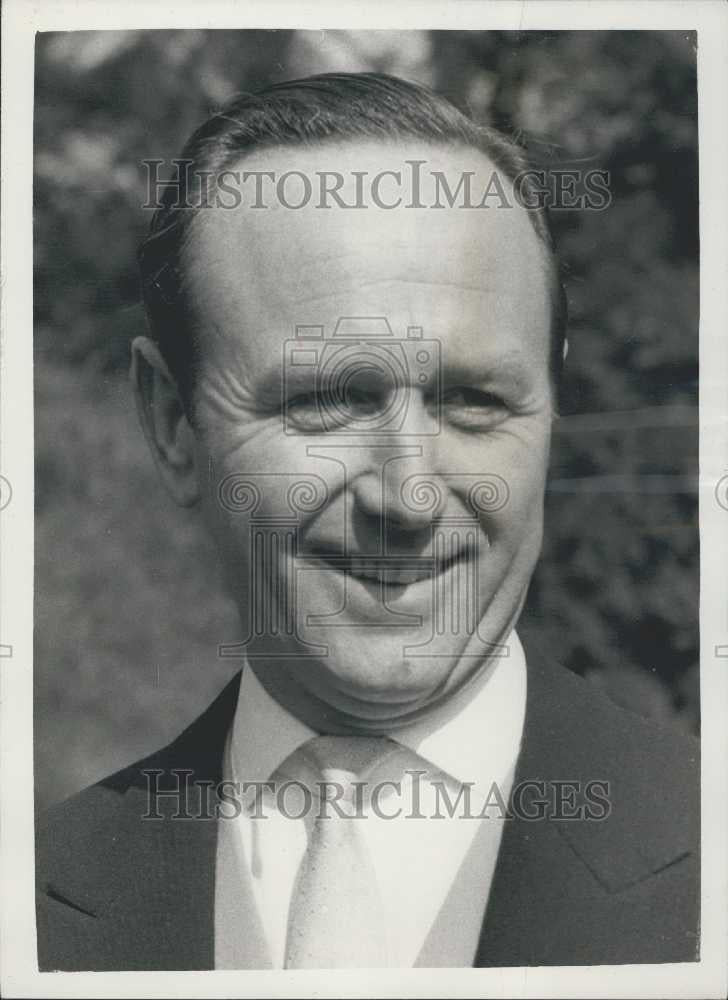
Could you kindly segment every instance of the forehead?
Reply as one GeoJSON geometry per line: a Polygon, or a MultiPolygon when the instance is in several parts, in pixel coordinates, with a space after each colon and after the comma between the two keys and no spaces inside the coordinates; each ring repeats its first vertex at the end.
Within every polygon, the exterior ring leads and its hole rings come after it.
{"type": "MultiPolygon", "coordinates": [[[[444,354],[474,351],[483,356],[518,349],[546,362],[551,303],[546,255],[525,210],[515,203],[510,184],[484,155],[475,150],[408,143],[350,142],[306,148],[275,148],[245,157],[230,169],[251,174],[273,173],[276,179],[292,171],[309,177],[314,194],[301,209],[288,208],[277,198],[275,180],[261,179],[264,208],[253,208],[255,176],[241,182],[242,203],[234,208],[213,207],[198,211],[185,252],[188,300],[206,352],[217,350],[244,362],[251,377],[277,355],[277,347],[301,325],[322,325],[329,330],[340,316],[385,316],[397,336],[404,336],[407,325],[422,326],[425,336],[441,339],[444,354]],[[472,205],[479,204],[490,185],[486,208],[465,208],[463,187],[451,209],[441,184],[438,198],[436,175],[441,174],[452,193],[468,173],[472,205]],[[343,178],[338,193],[347,206],[364,200],[365,208],[343,208],[330,196],[321,208],[319,194],[322,172],[343,178]],[[379,198],[388,204],[402,198],[399,206],[390,210],[372,204],[372,185],[379,174],[379,198]],[[413,160],[419,160],[419,192],[413,190],[413,160]],[[508,200],[508,208],[496,193],[499,185],[508,200]],[[427,206],[439,203],[445,207],[407,207],[418,202],[427,206]]],[[[289,205],[301,201],[304,181],[291,175],[284,192],[289,205]]]]}

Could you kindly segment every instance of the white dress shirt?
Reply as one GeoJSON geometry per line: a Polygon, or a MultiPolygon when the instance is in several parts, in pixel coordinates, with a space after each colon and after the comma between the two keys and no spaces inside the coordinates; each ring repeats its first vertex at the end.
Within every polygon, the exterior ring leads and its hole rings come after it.
{"type": "MultiPolygon", "coordinates": [[[[370,814],[361,825],[378,880],[390,948],[396,966],[433,965],[469,966],[473,962],[504,825],[493,791],[494,783],[507,804],[522,736],[526,696],[526,662],[521,644],[514,631],[507,642],[508,654],[494,658],[485,671],[448,703],[427,717],[388,735],[460,784],[470,786],[470,809],[462,800],[450,818],[447,805],[425,778],[419,784],[420,811],[426,818],[411,818],[411,779],[404,775],[401,796],[394,790],[380,799],[383,814],[403,810],[397,819],[384,819],[370,814]],[[486,819],[477,819],[486,800],[491,804],[486,819]]],[[[236,819],[220,821],[216,875],[215,930],[216,968],[284,967],[288,914],[295,877],[307,847],[307,822],[289,818],[273,809],[266,809],[266,819],[253,819],[245,808],[236,819]]],[[[266,782],[288,756],[317,734],[273,700],[246,664],[228,747],[227,778],[239,782],[266,782]]],[[[457,785],[449,799],[455,803],[457,785]]]]}

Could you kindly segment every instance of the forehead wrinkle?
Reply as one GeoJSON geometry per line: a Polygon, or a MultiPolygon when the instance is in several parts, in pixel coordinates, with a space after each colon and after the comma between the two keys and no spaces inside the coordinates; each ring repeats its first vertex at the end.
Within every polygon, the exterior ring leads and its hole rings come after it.
{"type": "MultiPolygon", "coordinates": [[[[282,242],[289,249],[293,243],[306,247],[298,265],[305,265],[306,261],[336,264],[351,257],[358,257],[362,250],[375,249],[379,255],[391,260],[400,251],[406,256],[411,249],[413,238],[422,236],[422,223],[433,219],[432,211],[399,209],[375,214],[376,221],[386,233],[386,242],[382,245],[383,233],[365,223],[370,219],[356,218],[357,226],[352,228],[352,217],[342,214],[321,212],[314,206],[305,207],[302,211],[287,212],[283,226],[283,210],[274,210],[275,206],[270,206],[264,214],[246,214],[247,223],[238,225],[239,211],[198,211],[192,218],[186,231],[184,245],[186,250],[197,234],[217,228],[214,239],[217,244],[223,239],[248,255],[260,251],[261,243],[282,242]],[[333,245],[320,244],[312,247],[307,240],[305,229],[328,233],[333,245]],[[220,228],[215,222],[219,219],[223,220],[220,228]]],[[[529,235],[529,245],[534,241],[540,252],[545,248],[527,217],[526,210],[520,207],[504,217],[501,210],[493,208],[480,215],[475,209],[465,215],[454,209],[436,215],[438,229],[428,234],[438,244],[444,232],[450,239],[450,254],[470,258],[474,241],[483,234],[494,230],[500,257],[510,241],[509,236],[521,230],[529,235]],[[506,218],[513,221],[506,228],[499,224],[506,218]],[[450,220],[453,226],[442,226],[450,220]]],[[[509,251],[516,261],[524,258],[524,246],[509,251]]]]}
{"type": "Polygon", "coordinates": [[[436,288],[440,287],[457,289],[459,291],[471,291],[477,293],[486,293],[494,290],[486,286],[479,286],[462,283],[458,280],[451,280],[421,279],[402,277],[388,278],[374,279],[359,282],[356,287],[367,288],[374,287],[378,285],[401,285],[418,288],[436,288]]]}
{"type": "MultiPolygon", "coordinates": [[[[261,287],[273,291],[280,302],[282,288],[302,302],[314,301],[320,296],[295,294],[301,289],[307,291],[318,281],[327,289],[332,285],[332,274],[343,286],[369,288],[380,283],[409,284],[413,287],[440,286],[475,291],[487,291],[472,274],[496,274],[500,272],[528,282],[530,271],[538,261],[538,272],[547,279],[550,270],[548,252],[530,226],[525,248],[518,239],[495,246],[468,241],[463,234],[442,246],[439,258],[415,262],[426,273],[425,278],[402,274],[393,278],[390,273],[361,278],[361,271],[405,271],[413,266],[410,243],[404,240],[378,247],[376,240],[367,238],[367,230],[357,232],[333,230],[331,248],[324,243],[306,244],[305,232],[295,225],[284,232],[272,227],[261,232],[259,219],[250,226],[238,226],[232,231],[225,225],[220,232],[214,221],[191,226],[184,247],[184,288],[205,289],[194,279],[201,263],[218,276],[231,259],[238,260],[246,278],[261,287]],[[462,273],[444,280],[426,272],[444,265],[452,269],[460,267],[462,273]],[[295,269],[289,268],[291,253],[297,254],[295,269]],[[298,255],[295,247],[305,245],[306,252],[298,255]],[[480,259],[472,259],[475,248],[480,259]]],[[[318,220],[308,219],[309,231],[318,220]]],[[[476,231],[482,234],[488,229],[487,224],[476,231]]]]}
{"type": "MultiPolygon", "coordinates": [[[[372,288],[402,285],[406,287],[419,288],[445,288],[460,291],[471,292],[478,295],[492,293],[495,289],[491,287],[462,284],[456,281],[433,281],[403,278],[391,279],[384,279],[358,280],[354,277],[350,288],[345,290],[337,290],[337,295],[372,288]]],[[[332,297],[332,291],[324,291],[296,297],[296,305],[308,305],[328,302],[332,297]]]]}

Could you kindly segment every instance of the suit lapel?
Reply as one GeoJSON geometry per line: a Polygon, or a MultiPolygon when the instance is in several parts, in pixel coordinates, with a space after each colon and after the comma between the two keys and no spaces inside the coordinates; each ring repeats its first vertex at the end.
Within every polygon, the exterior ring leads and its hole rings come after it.
{"type": "Polygon", "coordinates": [[[238,673],[206,711],[168,747],[101,782],[81,795],[83,807],[69,810],[67,838],[76,850],[57,853],[46,891],[47,904],[54,927],[56,953],[85,954],[89,963],[70,967],[123,970],[144,969],[210,969],[214,967],[214,914],[217,823],[213,814],[215,799],[210,793],[208,810],[198,791],[221,782],[224,744],[236,707],[240,678],[238,673]],[[188,797],[165,795],[178,781],[189,789],[188,797]]]}
{"type": "Polygon", "coordinates": [[[609,813],[604,819],[527,819],[522,816],[507,820],[474,965],[478,966],[569,965],[670,959],[638,957],[641,934],[638,914],[648,911],[654,876],[688,856],[694,844],[698,785],[693,775],[694,799],[675,801],[692,783],[682,775],[658,773],[657,768],[686,766],[668,749],[671,737],[615,707],[580,678],[528,651],[529,675],[524,735],[513,788],[528,782],[546,782],[544,800],[554,802],[555,782],[577,782],[582,790],[591,781],[608,782],[609,813]]]}
{"type": "MultiPolygon", "coordinates": [[[[530,821],[519,815],[507,819],[474,965],[491,967],[534,964],[537,949],[533,944],[542,936],[544,919],[559,922],[562,915],[558,906],[559,886],[572,879],[586,880],[589,874],[559,837],[550,823],[538,820],[530,821]]],[[[529,656],[527,700],[523,739],[513,785],[514,790],[525,782],[542,780],[546,777],[568,778],[558,764],[563,755],[557,748],[566,735],[555,731],[556,722],[568,706],[547,681],[543,665],[529,656]]]]}
{"type": "MultiPolygon", "coordinates": [[[[153,873],[150,882],[143,890],[148,904],[143,910],[136,899],[128,901],[136,919],[143,913],[138,939],[156,942],[156,947],[165,954],[165,968],[214,969],[214,921],[216,856],[218,837],[218,822],[214,815],[216,799],[212,791],[222,781],[224,747],[237,702],[241,674],[237,674],[208,709],[168,749],[162,760],[155,765],[164,771],[189,771],[189,785],[191,789],[186,810],[194,819],[173,819],[174,802],[160,799],[160,812],[166,816],[162,821],[146,821],[146,826],[153,826],[152,831],[141,838],[145,855],[140,861],[144,871],[153,873]],[[204,790],[210,787],[209,800],[204,790]]],[[[137,789],[130,789],[135,798],[139,798],[137,789]]],[[[166,777],[160,776],[161,788],[166,777]]]]}

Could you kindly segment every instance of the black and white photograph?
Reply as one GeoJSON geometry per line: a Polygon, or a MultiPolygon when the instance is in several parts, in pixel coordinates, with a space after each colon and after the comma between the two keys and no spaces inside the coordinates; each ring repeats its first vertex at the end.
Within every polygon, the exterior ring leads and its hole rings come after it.
{"type": "MultiPolygon", "coordinates": [[[[704,23],[564,24],[505,22],[466,2],[473,22],[414,16],[367,28],[364,4],[350,27],[286,16],[246,20],[155,23],[48,24],[28,37],[26,146],[32,147],[23,327],[31,426],[15,427],[4,406],[1,440],[27,433],[26,473],[3,461],[3,550],[22,505],[33,541],[26,585],[28,629],[10,634],[19,617],[3,612],[3,669],[17,678],[30,636],[24,707],[13,714],[33,751],[23,794],[23,856],[35,901],[21,904],[36,933],[24,937],[34,978],[15,995],[93,995],[121,994],[226,996],[529,995],[651,996],[723,995],[726,948],[725,905],[725,663],[728,658],[728,610],[715,572],[728,523],[725,332],[715,279],[726,240],[704,225],[709,130],[720,117],[708,101],[704,23]]],[[[3,394],[21,391],[10,342],[21,334],[3,322],[3,394]]],[[[3,269],[14,254],[4,167],[3,269]]],[[[696,4],[707,22],[719,5],[696,4]]]]}

